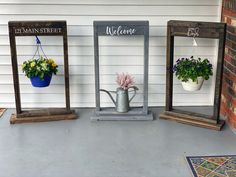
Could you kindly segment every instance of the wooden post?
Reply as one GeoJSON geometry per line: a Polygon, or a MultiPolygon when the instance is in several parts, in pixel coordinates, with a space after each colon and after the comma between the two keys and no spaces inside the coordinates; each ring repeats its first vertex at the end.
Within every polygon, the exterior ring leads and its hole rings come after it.
{"type": "Polygon", "coordinates": [[[149,61],[148,56],[149,58],[149,27],[148,29],[149,25],[149,22],[146,22],[146,25],[144,27],[144,76],[143,74],[144,80],[144,86],[143,103],[143,113],[147,115],[148,113],[148,75],[149,61]]]}
{"type": "Polygon", "coordinates": [[[218,55],[217,68],[216,72],[215,89],[214,106],[213,114],[213,118],[219,123],[220,106],[221,100],[222,81],[223,77],[224,58],[224,53],[226,34],[226,25],[225,23],[224,30],[224,31],[219,34],[219,44],[218,55]]]}
{"type": "Polygon", "coordinates": [[[95,91],[96,95],[95,93],[96,107],[96,111],[100,111],[101,107],[100,109],[100,85],[99,68],[99,51],[98,32],[96,21],[94,21],[94,56],[95,72],[95,91]]]}
{"type": "Polygon", "coordinates": [[[171,111],[172,109],[173,90],[173,74],[172,70],[173,66],[173,55],[170,54],[174,54],[174,38],[171,34],[171,28],[168,24],[167,29],[167,48],[166,57],[167,55],[166,64],[166,111],[171,111]]]}
{"type": "Polygon", "coordinates": [[[63,32],[63,42],[64,58],[64,71],[65,87],[65,94],[66,108],[69,112],[70,110],[70,97],[69,80],[69,70],[68,53],[68,46],[67,33],[67,29],[65,25],[63,32]]]}
{"type": "Polygon", "coordinates": [[[18,69],[17,56],[16,45],[14,29],[10,26],[11,24],[10,22],[9,25],[9,35],[11,50],[11,59],[12,65],[13,79],[14,87],[15,97],[16,113],[19,114],[22,112],[21,107],[20,91],[19,82],[18,69]]]}

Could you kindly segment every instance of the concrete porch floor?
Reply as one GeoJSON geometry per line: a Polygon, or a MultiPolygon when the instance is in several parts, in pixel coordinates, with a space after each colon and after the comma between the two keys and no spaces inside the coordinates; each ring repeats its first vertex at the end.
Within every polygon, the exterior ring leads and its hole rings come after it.
{"type": "MultiPolygon", "coordinates": [[[[0,120],[0,177],[191,177],[190,171],[184,157],[188,155],[215,155],[236,154],[236,136],[226,125],[221,132],[181,124],[170,121],[157,119],[153,121],[90,121],[90,117],[93,113],[93,109],[78,109],[79,119],[75,120],[40,123],[33,123],[10,125],[9,118],[14,109],[9,109],[0,120]]],[[[162,108],[156,108],[152,111],[157,115],[161,112],[162,108]]]]}

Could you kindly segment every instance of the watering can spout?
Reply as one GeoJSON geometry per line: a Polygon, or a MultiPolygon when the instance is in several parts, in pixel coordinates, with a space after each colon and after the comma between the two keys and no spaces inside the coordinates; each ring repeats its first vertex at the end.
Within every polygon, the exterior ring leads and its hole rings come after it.
{"type": "MultiPolygon", "coordinates": [[[[104,89],[100,89],[100,91],[107,93],[111,99],[115,106],[116,106],[116,102],[110,92],[114,92],[115,91],[108,91],[104,89]]],[[[116,93],[117,92],[115,92],[115,93],[116,93]]]]}

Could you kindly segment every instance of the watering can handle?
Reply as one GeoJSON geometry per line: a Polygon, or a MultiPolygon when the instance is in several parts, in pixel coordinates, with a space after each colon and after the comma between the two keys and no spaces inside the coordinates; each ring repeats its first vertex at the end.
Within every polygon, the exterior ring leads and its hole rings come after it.
{"type": "Polygon", "coordinates": [[[106,93],[107,93],[111,99],[114,104],[116,105],[116,103],[114,99],[111,94],[112,93],[117,93],[114,91],[108,91],[104,89],[102,89],[98,90],[106,93]]]}
{"type": "MultiPolygon", "coordinates": [[[[134,92],[133,96],[129,99],[129,104],[135,96],[136,94],[137,89],[138,91],[138,87],[134,86],[133,86],[128,89],[134,89],[131,91],[135,91],[134,92]]],[[[129,90],[129,92],[130,92],[130,91],[129,90]]]]}

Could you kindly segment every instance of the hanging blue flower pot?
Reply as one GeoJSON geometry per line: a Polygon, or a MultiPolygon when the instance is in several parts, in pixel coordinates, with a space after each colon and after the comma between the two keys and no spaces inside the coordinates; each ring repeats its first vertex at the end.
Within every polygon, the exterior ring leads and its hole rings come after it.
{"type": "Polygon", "coordinates": [[[51,82],[52,75],[45,75],[43,79],[43,80],[39,78],[41,77],[35,76],[37,77],[32,77],[30,78],[31,82],[34,87],[46,87],[50,85],[50,80],[51,82]]]}

